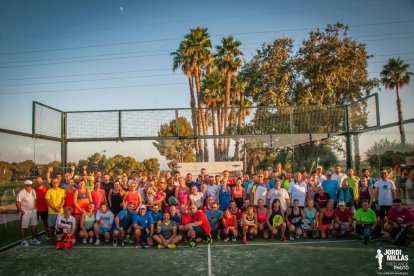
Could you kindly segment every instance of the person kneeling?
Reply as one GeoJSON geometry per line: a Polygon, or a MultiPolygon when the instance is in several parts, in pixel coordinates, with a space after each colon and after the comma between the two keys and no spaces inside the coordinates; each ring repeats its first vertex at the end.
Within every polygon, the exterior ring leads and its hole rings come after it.
{"type": "Polygon", "coordinates": [[[356,232],[361,235],[362,235],[364,239],[364,243],[367,244],[369,239],[371,238],[379,235],[381,231],[381,229],[377,222],[377,217],[375,213],[372,209],[368,207],[368,200],[364,200],[362,203],[362,208],[361,208],[356,212],[355,216],[357,223],[356,228],[356,232]]]}
{"type": "Polygon", "coordinates": [[[76,226],[75,217],[71,216],[72,212],[72,208],[70,207],[66,207],[63,214],[59,214],[57,217],[56,224],[56,230],[55,230],[57,242],[57,247],[58,249],[62,247],[63,246],[62,242],[63,240],[68,241],[70,241],[70,243],[74,244],[76,243],[76,239],[74,234],[76,226]]]}

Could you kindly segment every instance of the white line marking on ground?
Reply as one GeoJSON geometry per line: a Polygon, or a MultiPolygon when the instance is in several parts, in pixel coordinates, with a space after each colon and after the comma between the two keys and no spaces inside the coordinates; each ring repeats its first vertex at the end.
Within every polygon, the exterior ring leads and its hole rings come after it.
{"type": "Polygon", "coordinates": [[[210,245],[209,243],[207,247],[208,249],[208,275],[211,276],[212,274],[211,258],[211,252],[210,245]]]}
{"type": "Polygon", "coordinates": [[[359,240],[339,240],[335,241],[324,241],[304,242],[300,242],[288,243],[290,242],[284,243],[249,243],[245,245],[243,244],[216,244],[213,246],[218,247],[227,247],[254,246],[280,246],[297,245],[316,244],[336,243],[355,242],[362,242],[359,240]]]}

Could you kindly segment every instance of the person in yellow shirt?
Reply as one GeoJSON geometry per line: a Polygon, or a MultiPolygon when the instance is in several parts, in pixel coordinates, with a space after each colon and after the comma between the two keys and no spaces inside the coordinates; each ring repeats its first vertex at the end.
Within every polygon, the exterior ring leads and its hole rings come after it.
{"type": "Polygon", "coordinates": [[[345,180],[348,184],[348,186],[352,189],[353,193],[353,197],[355,206],[355,209],[357,209],[361,206],[358,206],[359,194],[359,189],[358,184],[360,180],[360,179],[357,175],[356,177],[353,169],[348,169],[347,174],[348,172],[348,176],[345,179],[345,180]]]}
{"type": "Polygon", "coordinates": [[[65,203],[65,192],[66,191],[61,188],[59,188],[60,180],[55,178],[52,182],[52,188],[47,191],[45,197],[48,207],[48,224],[49,228],[48,230],[51,243],[53,243],[53,231],[55,227],[58,214],[62,214],[63,212],[63,207],[65,203]]]}

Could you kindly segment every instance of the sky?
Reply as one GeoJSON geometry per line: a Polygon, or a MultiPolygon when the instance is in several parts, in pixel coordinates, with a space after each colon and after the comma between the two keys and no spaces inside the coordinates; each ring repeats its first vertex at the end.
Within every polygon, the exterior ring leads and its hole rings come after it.
{"type": "MultiPolygon", "coordinates": [[[[25,132],[31,133],[32,102],[37,101],[65,111],[115,109],[141,109],[189,107],[189,93],[186,78],[180,71],[172,72],[172,53],[189,29],[199,26],[207,27],[214,45],[219,45],[221,37],[233,34],[241,43],[245,61],[249,61],[261,45],[282,36],[293,37],[296,50],[312,28],[323,28],[338,21],[350,25],[350,35],[359,42],[366,43],[368,52],[374,56],[369,62],[370,77],[378,77],[382,67],[390,57],[400,57],[408,64],[414,64],[414,0],[321,1],[307,0],[277,1],[159,1],[100,0],[96,1],[65,0],[57,1],[2,0],[0,4],[0,127],[25,132]]],[[[83,158],[96,151],[107,150],[108,155],[131,152],[138,160],[151,157],[156,153],[150,142],[132,143],[123,145],[87,143],[69,146],[69,161],[83,158]]],[[[380,93],[381,124],[391,123],[397,120],[395,91],[382,89],[374,91],[380,93]]],[[[412,85],[401,90],[404,119],[414,118],[414,94],[412,85]]],[[[0,160],[19,157],[9,149],[6,142],[1,142],[0,160]]],[[[40,153],[51,147],[40,147],[41,142],[28,139],[28,143],[40,153]]],[[[38,154],[37,160],[47,160],[57,155],[49,153],[42,157],[38,154]]],[[[4,140],[14,140],[1,134],[4,140]]],[[[409,132],[409,142],[413,133],[409,132]]],[[[385,135],[393,137],[395,133],[385,135]]]]}

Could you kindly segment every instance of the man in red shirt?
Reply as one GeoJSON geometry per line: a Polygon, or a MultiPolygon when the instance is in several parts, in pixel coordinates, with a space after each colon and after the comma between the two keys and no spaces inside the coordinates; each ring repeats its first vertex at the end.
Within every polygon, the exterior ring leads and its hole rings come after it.
{"type": "Polygon", "coordinates": [[[348,233],[353,232],[352,221],[353,215],[351,211],[347,208],[345,202],[341,200],[338,204],[338,208],[336,208],[334,213],[335,219],[334,227],[338,234],[338,236],[343,236],[347,231],[348,233]]]}
{"type": "Polygon", "coordinates": [[[324,188],[321,186],[320,185],[317,189],[318,193],[315,194],[313,199],[318,210],[322,210],[322,209],[326,208],[328,200],[330,199],[330,195],[328,193],[324,192],[324,188]]]}
{"type": "Polygon", "coordinates": [[[390,237],[392,238],[393,242],[405,244],[405,237],[408,232],[414,233],[414,215],[411,210],[403,207],[400,199],[395,199],[393,203],[394,203],[393,207],[390,210],[388,214],[388,223],[385,224],[384,229],[390,233],[390,237]]]}
{"type": "Polygon", "coordinates": [[[36,200],[37,215],[37,219],[41,219],[43,223],[46,234],[46,238],[48,239],[48,234],[47,236],[48,230],[48,221],[47,223],[48,215],[48,209],[47,204],[45,198],[46,193],[48,189],[48,187],[43,184],[43,180],[41,176],[37,176],[35,180],[36,184],[36,186],[34,189],[36,196],[37,202],[36,200]]]}
{"type": "Polygon", "coordinates": [[[190,211],[193,219],[192,223],[187,224],[186,227],[188,230],[187,234],[189,238],[191,238],[190,244],[189,245],[190,247],[194,247],[197,245],[196,240],[196,238],[206,239],[208,243],[211,243],[212,239],[211,238],[211,231],[207,216],[206,217],[205,213],[198,209],[195,205],[191,205],[190,207],[190,211]]]}
{"type": "Polygon", "coordinates": [[[184,205],[180,205],[180,210],[179,208],[180,214],[180,224],[178,227],[180,233],[183,238],[184,241],[187,241],[186,237],[187,237],[189,228],[187,225],[191,223],[193,219],[186,205],[182,204],[184,205]]]}

